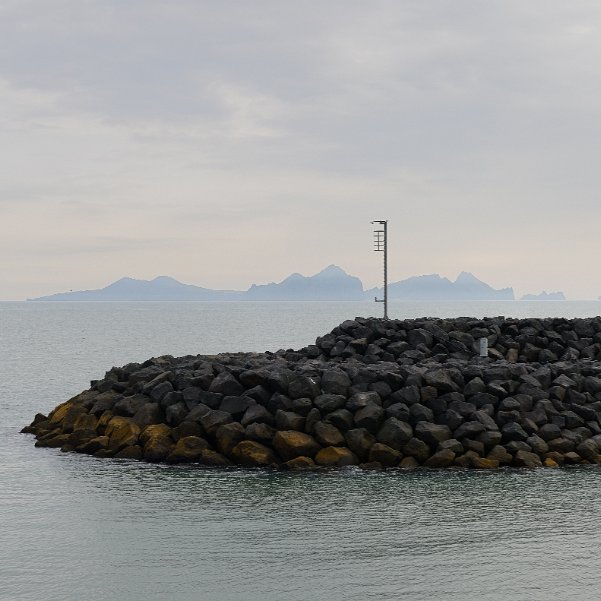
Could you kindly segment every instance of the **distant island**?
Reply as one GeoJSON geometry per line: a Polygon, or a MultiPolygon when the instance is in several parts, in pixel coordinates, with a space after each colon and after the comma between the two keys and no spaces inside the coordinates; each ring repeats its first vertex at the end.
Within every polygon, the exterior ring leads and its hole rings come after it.
{"type": "MultiPolygon", "coordinates": [[[[306,277],[296,272],[278,283],[254,284],[246,291],[216,290],[180,282],[168,276],[161,276],[149,281],[124,277],[102,289],[66,292],[27,300],[34,301],[287,301],[354,301],[369,300],[382,295],[382,287],[365,290],[360,279],[350,275],[336,265],[331,265],[314,275],[306,277]]],[[[454,282],[437,274],[416,276],[389,284],[388,295],[390,300],[514,300],[513,288],[495,289],[470,273],[462,272],[454,282]]]]}
{"type": "Polygon", "coordinates": [[[557,301],[565,301],[566,299],[564,293],[559,291],[555,292],[548,293],[544,291],[538,294],[527,294],[522,296],[520,300],[531,301],[533,300],[538,301],[542,300],[557,301]]]}

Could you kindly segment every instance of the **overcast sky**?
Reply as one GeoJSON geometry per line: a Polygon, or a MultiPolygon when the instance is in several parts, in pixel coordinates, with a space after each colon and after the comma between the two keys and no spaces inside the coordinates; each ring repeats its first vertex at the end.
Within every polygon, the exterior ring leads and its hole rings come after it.
{"type": "Polygon", "coordinates": [[[432,272],[454,279],[462,269],[499,288],[513,285],[517,293],[563,290],[569,298],[597,298],[601,293],[601,139],[601,2],[591,1],[363,1],[39,0],[0,0],[0,299],[18,299],[74,289],[100,288],[123,276],[148,279],[165,274],[185,282],[215,288],[246,289],[250,284],[278,281],[294,271],[309,275],[334,262],[369,286],[380,284],[381,256],[372,253],[371,219],[389,219],[390,281],[432,272]]]}

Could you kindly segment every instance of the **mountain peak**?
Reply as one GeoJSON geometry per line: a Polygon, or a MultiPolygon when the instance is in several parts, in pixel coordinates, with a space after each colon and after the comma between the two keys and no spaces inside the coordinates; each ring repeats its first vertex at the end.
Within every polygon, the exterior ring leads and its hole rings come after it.
{"type": "Polygon", "coordinates": [[[472,283],[476,282],[481,283],[481,281],[475,276],[471,273],[470,272],[462,271],[457,277],[455,281],[457,283],[472,283]]]}
{"type": "Polygon", "coordinates": [[[347,273],[343,269],[336,265],[332,264],[317,273],[314,277],[324,276],[331,277],[338,277],[340,276],[349,277],[347,273]]]}
{"type": "Polygon", "coordinates": [[[181,282],[169,276],[161,275],[163,276],[158,276],[152,280],[151,281],[152,283],[161,284],[177,285],[181,285],[181,282]]]}

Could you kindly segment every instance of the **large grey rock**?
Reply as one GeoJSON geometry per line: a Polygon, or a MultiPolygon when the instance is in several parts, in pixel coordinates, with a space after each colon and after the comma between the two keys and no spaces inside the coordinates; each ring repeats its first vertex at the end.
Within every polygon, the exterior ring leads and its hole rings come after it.
{"type": "Polygon", "coordinates": [[[469,397],[476,394],[485,392],[487,388],[485,383],[480,377],[476,376],[467,383],[464,387],[463,394],[467,397],[469,397]]]}
{"type": "Polygon", "coordinates": [[[164,414],[158,403],[146,403],[138,409],[132,419],[132,421],[142,428],[148,425],[161,423],[164,418],[164,414]]]}
{"type": "Polygon", "coordinates": [[[519,441],[527,441],[528,435],[519,423],[515,422],[509,422],[501,427],[502,438],[504,442],[519,441]]]}
{"type": "Polygon", "coordinates": [[[385,408],[386,416],[390,417],[394,417],[400,421],[409,422],[409,410],[408,406],[404,403],[397,402],[392,404],[385,408]]]}
{"type": "Polygon", "coordinates": [[[369,391],[365,392],[359,392],[353,395],[346,403],[346,409],[354,413],[369,405],[376,405],[381,406],[382,402],[378,393],[374,391],[369,391]]]}
{"type": "Polygon", "coordinates": [[[306,417],[313,407],[313,402],[310,398],[306,397],[300,397],[295,399],[289,399],[286,404],[286,409],[298,414],[304,417],[306,417]]]}
{"type": "Polygon", "coordinates": [[[377,442],[371,446],[368,457],[369,462],[377,462],[386,467],[397,467],[402,457],[401,453],[398,450],[394,449],[387,445],[377,442]]]}
{"type": "Polygon", "coordinates": [[[487,430],[494,431],[499,430],[498,426],[494,419],[483,410],[478,410],[471,414],[471,419],[475,421],[482,423],[487,430]]]}
{"type": "Polygon", "coordinates": [[[542,467],[542,463],[540,458],[535,453],[524,451],[518,451],[514,457],[513,464],[517,467],[533,468],[537,468],[542,467]]]}
{"type": "Polygon", "coordinates": [[[209,407],[203,404],[200,404],[191,409],[186,418],[187,420],[194,421],[200,423],[200,419],[207,413],[212,410],[209,407]]]}
{"type": "Polygon", "coordinates": [[[367,458],[372,445],[377,441],[374,435],[364,428],[356,428],[347,431],[345,434],[345,438],[347,445],[359,458],[364,460],[367,458]]]}
{"type": "Polygon", "coordinates": [[[452,449],[442,449],[438,451],[425,461],[424,466],[431,468],[444,468],[452,465],[456,457],[456,453],[451,450],[452,449]]]}
{"type": "Polygon", "coordinates": [[[274,425],[274,417],[264,406],[257,404],[255,404],[248,407],[241,420],[241,424],[246,427],[252,423],[258,422],[261,423],[266,423],[270,425],[274,425]]]}
{"type": "Polygon", "coordinates": [[[316,397],[314,401],[314,405],[323,413],[330,413],[338,409],[344,408],[346,403],[346,397],[341,395],[335,394],[323,394],[316,397]]]}
{"type": "Polygon", "coordinates": [[[454,438],[460,440],[466,438],[474,439],[478,437],[478,435],[486,430],[485,426],[481,422],[477,421],[471,421],[462,423],[454,432],[454,438]]]}
{"type": "Polygon", "coordinates": [[[273,394],[265,387],[261,385],[258,385],[254,387],[244,391],[243,396],[249,397],[253,399],[258,403],[262,405],[266,405],[273,394]]]}
{"type": "Polygon", "coordinates": [[[535,434],[533,434],[526,439],[526,443],[532,448],[532,451],[541,456],[549,452],[549,446],[542,438],[535,434]]]}
{"type": "Polygon", "coordinates": [[[245,434],[248,439],[257,441],[266,444],[270,444],[276,432],[275,428],[265,423],[254,422],[246,427],[245,434]]]}
{"type": "Polygon", "coordinates": [[[173,385],[168,381],[164,381],[153,387],[150,393],[150,398],[156,402],[160,402],[163,397],[168,393],[173,391],[173,385]]]}
{"type": "Polygon", "coordinates": [[[200,423],[206,433],[211,435],[215,434],[220,425],[232,422],[233,420],[231,413],[218,410],[210,410],[200,417],[200,423]]]}
{"type": "Polygon", "coordinates": [[[413,436],[413,430],[409,424],[401,421],[393,417],[390,417],[384,421],[382,425],[377,432],[376,437],[378,441],[395,449],[400,450],[413,436]]]}
{"type": "Polygon", "coordinates": [[[431,449],[425,442],[414,437],[403,447],[402,451],[404,455],[408,455],[415,458],[419,463],[425,462],[431,454],[431,449]]]}
{"type": "Polygon", "coordinates": [[[249,407],[256,404],[256,401],[246,396],[225,396],[222,400],[218,410],[220,410],[231,414],[236,420],[241,419],[249,407]]]}
{"type": "Polygon", "coordinates": [[[329,394],[346,396],[348,389],[351,385],[351,381],[348,375],[344,371],[337,369],[328,369],[323,372],[321,379],[321,388],[324,393],[329,394]]]}
{"type": "Polygon", "coordinates": [[[409,415],[410,423],[413,425],[423,421],[432,422],[434,421],[434,415],[432,410],[425,406],[420,403],[412,404],[409,410],[409,415]]]}
{"type": "Polygon", "coordinates": [[[233,396],[242,395],[244,388],[231,373],[224,371],[215,377],[209,388],[209,392],[219,393],[225,396],[233,396]]]}
{"type": "Polygon", "coordinates": [[[437,390],[443,393],[458,391],[459,389],[458,385],[454,382],[449,371],[445,369],[441,368],[439,369],[429,370],[424,374],[424,378],[426,385],[434,387],[437,390]]]}
{"type": "Polygon", "coordinates": [[[277,430],[290,430],[303,431],[305,426],[305,418],[293,412],[278,410],[275,415],[275,425],[277,430]]]}
{"type": "Polygon", "coordinates": [[[590,438],[580,443],[576,448],[576,452],[582,457],[588,460],[592,460],[599,455],[600,447],[594,439],[590,438]]]}
{"type": "Polygon", "coordinates": [[[378,405],[370,404],[357,411],[354,417],[354,423],[357,428],[365,428],[369,431],[375,434],[378,430],[381,422],[383,421],[384,415],[384,409],[378,405]]]}
{"type": "Polygon", "coordinates": [[[301,375],[294,375],[290,380],[288,386],[288,395],[291,399],[306,398],[313,399],[320,394],[320,390],[319,385],[316,379],[312,377],[301,375]]]}
{"type": "Polygon", "coordinates": [[[450,439],[442,441],[438,444],[437,451],[446,449],[450,449],[452,451],[457,455],[463,454],[464,450],[464,446],[456,439],[450,439]]]}
{"type": "Polygon", "coordinates": [[[323,422],[317,422],[313,429],[313,434],[316,440],[324,447],[337,447],[344,446],[345,442],[345,438],[338,428],[337,428],[331,424],[323,422]]]}
{"type": "Polygon", "coordinates": [[[114,405],[112,410],[115,415],[130,417],[136,414],[139,409],[145,405],[150,403],[151,401],[147,396],[140,394],[125,397],[117,401],[114,405]]]}
{"type": "Polygon", "coordinates": [[[502,433],[498,430],[487,430],[477,435],[477,440],[483,444],[486,451],[488,451],[498,445],[502,442],[502,433]]]}
{"type": "Polygon", "coordinates": [[[344,432],[354,427],[354,419],[352,413],[346,409],[340,409],[328,414],[324,417],[324,421],[325,421],[334,425],[339,429],[344,432]]]}
{"type": "Polygon", "coordinates": [[[187,408],[183,402],[168,406],[165,410],[165,420],[168,425],[173,427],[179,425],[187,416],[189,412],[187,408]]]}
{"type": "MultiPolygon", "coordinates": [[[[322,420],[322,414],[318,408],[314,407],[307,415],[305,419],[305,432],[313,435],[315,425],[322,420]]],[[[352,423],[352,416],[351,421],[352,423]]]]}
{"type": "Polygon", "coordinates": [[[537,435],[545,441],[547,442],[554,439],[561,437],[561,428],[554,424],[545,424],[538,429],[537,435]]]}
{"type": "Polygon", "coordinates": [[[452,438],[452,433],[450,428],[446,425],[435,424],[428,422],[418,422],[415,427],[415,436],[434,448],[438,446],[440,442],[447,440],[452,438]]]}

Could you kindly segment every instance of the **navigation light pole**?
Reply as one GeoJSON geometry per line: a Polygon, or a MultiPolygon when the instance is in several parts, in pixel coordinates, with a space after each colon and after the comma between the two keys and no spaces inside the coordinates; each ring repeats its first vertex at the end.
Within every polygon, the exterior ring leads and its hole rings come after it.
{"type": "Polygon", "coordinates": [[[388,321],[388,292],[387,287],[388,287],[387,264],[387,220],[378,220],[370,222],[373,224],[378,224],[382,226],[382,229],[378,229],[374,230],[374,252],[383,252],[384,274],[383,299],[374,298],[375,302],[380,302],[384,303],[384,319],[388,321]]]}

